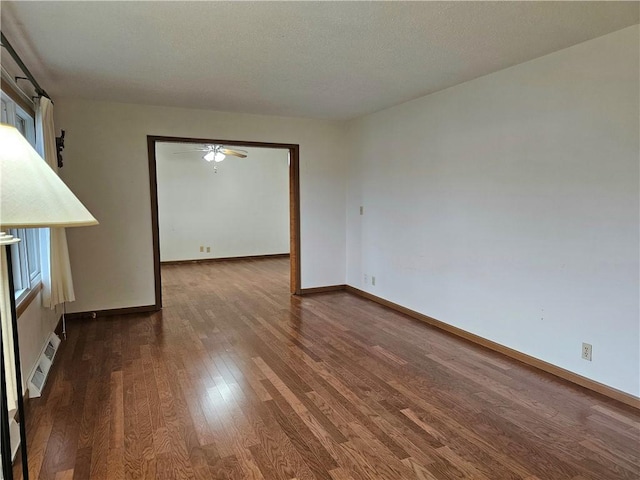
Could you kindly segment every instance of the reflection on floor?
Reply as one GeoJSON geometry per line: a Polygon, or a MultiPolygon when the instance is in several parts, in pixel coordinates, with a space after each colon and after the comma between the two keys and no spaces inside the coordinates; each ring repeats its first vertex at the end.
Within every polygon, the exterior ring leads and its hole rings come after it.
{"type": "Polygon", "coordinates": [[[293,298],[288,294],[288,259],[264,259],[162,267],[165,310],[157,314],[114,317],[72,322],[43,397],[29,401],[28,433],[31,477],[35,479],[280,479],[366,480],[371,479],[638,479],[640,456],[638,449],[640,414],[632,409],[458,339],[350,294],[340,292],[293,298]]]}

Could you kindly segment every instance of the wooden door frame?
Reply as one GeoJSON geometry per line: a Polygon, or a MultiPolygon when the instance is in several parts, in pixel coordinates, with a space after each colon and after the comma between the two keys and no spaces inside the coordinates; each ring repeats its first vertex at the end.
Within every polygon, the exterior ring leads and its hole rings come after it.
{"type": "Polygon", "coordinates": [[[299,171],[299,144],[274,143],[232,140],[209,139],[147,135],[149,170],[153,245],[155,294],[155,309],[160,310],[162,306],[159,229],[156,154],[156,144],[160,142],[206,144],[220,144],[228,146],[269,148],[274,149],[285,149],[289,151],[289,194],[290,254],[290,292],[298,296],[301,292],[301,263],[300,252],[301,248],[300,235],[300,194],[299,171]]]}

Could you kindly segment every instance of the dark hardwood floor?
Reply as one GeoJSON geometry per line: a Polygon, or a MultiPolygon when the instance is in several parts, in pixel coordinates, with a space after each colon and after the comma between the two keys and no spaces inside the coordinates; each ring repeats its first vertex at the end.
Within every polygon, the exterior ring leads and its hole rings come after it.
{"type": "Polygon", "coordinates": [[[42,399],[29,400],[27,423],[31,479],[254,479],[277,480],[460,479],[595,480],[640,478],[640,415],[637,411],[344,292],[292,297],[288,292],[288,259],[266,259],[162,267],[165,309],[160,313],[72,321],[67,342],[63,342],[42,399]]]}

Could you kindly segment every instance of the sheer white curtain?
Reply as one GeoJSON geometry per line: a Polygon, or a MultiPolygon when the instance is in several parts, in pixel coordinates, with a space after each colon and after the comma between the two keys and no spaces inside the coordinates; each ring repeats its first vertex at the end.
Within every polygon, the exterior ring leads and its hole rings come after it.
{"type": "MultiPolygon", "coordinates": [[[[64,228],[42,229],[41,242],[41,257],[42,261],[41,272],[43,286],[42,305],[53,309],[58,304],[75,300],[72,276],[69,259],[66,232],[64,228]]],[[[47,97],[41,97],[36,106],[36,142],[37,150],[53,170],[58,174],[57,159],[57,153],[53,115],[53,103],[47,97]]]]}

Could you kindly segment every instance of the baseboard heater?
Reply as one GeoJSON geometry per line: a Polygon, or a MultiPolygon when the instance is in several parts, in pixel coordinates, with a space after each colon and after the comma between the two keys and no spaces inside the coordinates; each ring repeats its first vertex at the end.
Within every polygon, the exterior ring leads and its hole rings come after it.
{"type": "Polygon", "coordinates": [[[46,344],[30,377],[28,386],[29,396],[31,398],[41,396],[47,379],[50,368],[53,363],[56,353],[60,344],[60,338],[54,333],[51,334],[46,344]]]}

